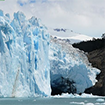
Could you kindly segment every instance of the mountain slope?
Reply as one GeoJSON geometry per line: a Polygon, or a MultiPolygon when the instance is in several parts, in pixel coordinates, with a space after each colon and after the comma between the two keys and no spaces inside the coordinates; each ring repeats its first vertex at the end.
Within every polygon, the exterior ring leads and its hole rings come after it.
{"type": "Polygon", "coordinates": [[[75,44],[73,44],[73,46],[82,50],[86,52],[88,52],[87,56],[89,60],[90,64],[91,62],[94,68],[95,67],[101,70],[101,72],[97,77],[98,81],[94,86],[90,88],[85,90],[86,93],[91,93],[95,95],[105,96],[105,40],[104,38],[102,39],[98,39],[91,41],[83,42],[75,44]]]}
{"type": "Polygon", "coordinates": [[[50,28],[48,29],[50,34],[60,39],[66,39],[70,40],[70,42],[71,44],[83,41],[92,40],[92,37],[78,33],[71,31],[73,30],[67,29],[62,29],[64,28],[60,29],[59,28],[55,29],[52,29],[50,28]]]}
{"type": "Polygon", "coordinates": [[[104,48],[98,49],[91,52],[89,52],[88,57],[89,61],[92,63],[93,67],[96,67],[100,69],[101,71],[101,73],[97,76],[98,82],[95,84],[96,85],[90,88],[85,90],[86,93],[91,93],[95,95],[105,96],[105,46],[104,48]]]}
{"type": "Polygon", "coordinates": [[[101,39],[96,39],[88,41],[83,41],[79,43],[75,43],[71,45],[73,45],[73,47],[78,48],[81,50],[82,50],[86,52],[90,52],[95,50],[100,49],[104,47],[105,47],[105,39],[103,38],[101,39]]]}

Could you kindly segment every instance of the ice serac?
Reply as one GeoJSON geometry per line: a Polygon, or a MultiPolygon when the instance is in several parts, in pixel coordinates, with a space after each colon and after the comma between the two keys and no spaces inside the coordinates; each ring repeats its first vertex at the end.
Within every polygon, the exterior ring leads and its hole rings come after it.
{"type": "Polygon", "coordinates": [[[20,12],[14,13],[14,18],[11,22],[9,14],[4,15],[2,11],[0,11],[0,97],[32,97],[38,95],[42,95],[46,96],[51,94],[50,81],[50,66],[48,57],[49,51],[49,35],[45,26],[42,25],[37,18],[33,17],[27,21],[24,14],[20,12]]]}
{"type": "Polygon", "coordinates": [[[85,89],[90,87],[95,84],[97,80],[96,79],[96,75],[100,73],[100,70],[97,69],[92,67],[83,51],[81,51],[78,49],[73,48],[72,45],[64,40],[56,38],[55,39],[52,35],[50,45],[50,56],[51,74],[51,80],[52,94],[55,95],[53,94],[69,93],[83,93],[85,89]]]}

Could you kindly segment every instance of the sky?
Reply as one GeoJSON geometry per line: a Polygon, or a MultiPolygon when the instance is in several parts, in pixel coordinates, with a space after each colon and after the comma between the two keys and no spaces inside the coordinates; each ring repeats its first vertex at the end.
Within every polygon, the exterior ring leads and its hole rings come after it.
{"type": "Polygon", "coordinates": [[[7,0],[3,1],[0,1],[0,9],[4,11],[4,13],[9,13],[11,14],[11,18],[13,18],[13,13],[18,11],[22,11],[26,16],[27,18],[31,18],[29,17],[34,16],[41,19],[42,23],[47,27],[53,29],[58,28],[62,28],[66,29],[73,30],[73,32],[79,33],[94,37],[101,37],[102,34],[105,33],[105,0],[7,0]]]}

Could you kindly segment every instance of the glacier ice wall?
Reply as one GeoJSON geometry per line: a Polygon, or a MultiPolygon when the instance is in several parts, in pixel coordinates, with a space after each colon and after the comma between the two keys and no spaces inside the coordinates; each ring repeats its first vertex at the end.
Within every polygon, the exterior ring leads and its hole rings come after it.
{"type": "Polygon", "coordinates": [[[0,9],[0,97],[32,97],[38,94],[39,95],[49,95],[51,94],[50,81],[50,67],[48,55],[49,47],[49,35],[45,26],[42,25],[37,18],[33,17],[31,19],[27,20],[24,14],[20,12],[14,13],[14,19],[11,21],[9,14],[4,15],[2,11],[0,9]]]}
{"type": "Polygon", "coordinates": [[[59,85],[62,81],[63,78],[63,83],[65,82],[64,86],[65,90],[71,89],[67,86],[72,84],[71,87],[75,87],[77,93],[83,93],[86,88],[90,87],[95,84],[96,80],[96,76],[99,72],[99,70],[95,68],[92,68],[90,63],[89,63],[87,58],[84,53],[79,50],[72,47],[72,45],[61,40],[55,39],[52,36],[50,41],[49,35],[45,26],[42,25],[37,18],[33,17],[31,19],[27,20],[24,14],[20,12],[14,13],[14,18],[15,19],[11,20],[9,14],[4,15],[2,11],[0,9],[0,97],[32,97],[38,95],[42,95],[46,96],[51,94],[50,79],[51,78],[51,84],[52,86],[59,85]],[[50,42],[50,49],[49,48],[49,40],[50,42]],[[69,80],[68,84],[66,85],[68,80],[69,80]],[[49,51],[50,51],[50,55],[49,56],[49,51]],[[50,58],[50,62],[49,64],[49,60],[50,58]],[[51,76],[50,75],[51,72],[51,76]]]}
{"type": "Polygon", "coordinates": [[[70,44],[66,42],[61,39],[53,38],[53,36],[51,37],[50,52],[50,58],[51,74],[51,86],[54,88],[59,89],[59,87],[62,92],[67,92],[70,88],[72,93],[73,93],[73,91],[77,93],[83,93],[85,89],[90,87],[94,85],[95,84],[97,80],[96,79],[96,75],[100,73],[100,71],[98,69],[94,68],[92,68],[90,63],[89,63],[87,58],[85,54],[81,51],[78,49],[73,48],[70,44]],[[59,81],[63,83],[61,85],[59,82],[59,81]],[[61,90],[61,86],[62,88],[64,90],[61,90]],[[76,92],[75,90],[76,87],[76,92]]]}

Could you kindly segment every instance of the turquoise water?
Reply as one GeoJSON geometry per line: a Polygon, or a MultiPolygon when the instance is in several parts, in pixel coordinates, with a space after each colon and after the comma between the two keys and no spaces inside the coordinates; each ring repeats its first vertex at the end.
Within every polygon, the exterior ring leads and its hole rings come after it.
{"type": "Polygon", "coordinates": [[[99,99],[101,98],[0,98],[0,105],[105,105],[105,98],[103,97],[104,98],[99,99]]]}

